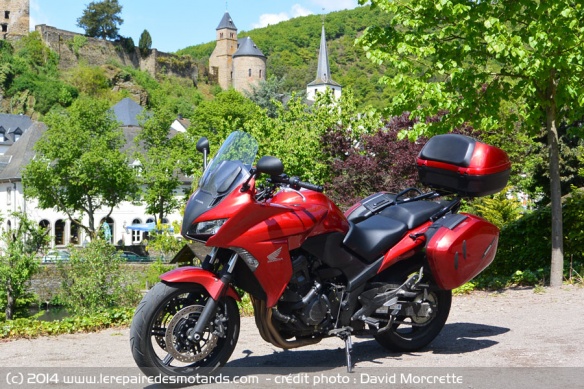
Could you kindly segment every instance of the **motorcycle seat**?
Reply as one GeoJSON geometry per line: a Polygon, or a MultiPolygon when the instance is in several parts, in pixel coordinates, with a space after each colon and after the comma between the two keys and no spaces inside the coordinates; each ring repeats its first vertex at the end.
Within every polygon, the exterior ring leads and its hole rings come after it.
{"type": "Polygon", "coordinates": [[[404,222],[380,215],[375,215],[357,223],[350,222],[350,228],[343,241],[344,245],[362,258],[368,263],[371,263],[379,258],[386,251],[392,246],[396,244],[405,235],[408,230],[407,226],[404,222]]]}
{"type": "Polygon", "coordinates": [[[429,220],[431,216],[435,214],[445,206],[441,202],[427,201],[414,201],[412,202],[399,204],[388,207],[384,209],[380,212],[380,215],[405,223],[408,229],[412,229],[420,225],[429,220]]]}

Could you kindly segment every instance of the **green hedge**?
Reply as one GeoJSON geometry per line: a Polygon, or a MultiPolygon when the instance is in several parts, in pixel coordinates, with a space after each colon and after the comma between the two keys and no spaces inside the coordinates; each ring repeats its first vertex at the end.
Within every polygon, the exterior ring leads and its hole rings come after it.
{"type": "MultiPolygon", "coordinates": [[[[551,257],[551,212],[549,206],[527,214],[518,220],[508,224],[501,229],[497,255],[494,261],[481,275],[478,280],[483,282],[490,280],[504,278],[510,278],[531,279],[535,278],[549,280],[549,273],[551,257]]],[[[584,190],[576,190],[564,198],[563,211],[564,253],[564,266],[566,278],[568,276],[571,266],[581,275],[584,262],[584,190]]]]}

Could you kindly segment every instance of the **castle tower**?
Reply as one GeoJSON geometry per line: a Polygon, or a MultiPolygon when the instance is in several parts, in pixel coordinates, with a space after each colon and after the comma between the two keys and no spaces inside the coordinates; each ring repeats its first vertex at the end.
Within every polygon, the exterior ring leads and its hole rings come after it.
{"type": "Polygon", "coordinates": [[[330,70],[326,40],[324,22],[322,26],[321,38],[318,62],[316,79],[307,85],[307,100],[316,101],[316,93],[324,93],[327,88],[333,89],[334,97],[338,99],[341,95],[342,89],[341,85],[332,80],[330,73],[330,70]]]}
{"type": "Polygon", "coordinates": [[[237,35],[237,29],[232,19],[227,11],[216,29],[216,46],[210,57],[209,62],[210,73],[215,77],[221,88],[226,89],[232,86],[232,76],[233,62],[232,64],[233,55],[236,51],[238,46],[237,35]]]}
{"type": "Polygon", "coordinates": [[[29,0],[0,0],[0,40],[3,40],[28,35],[29,31],[30,17],[30,7],[29,0]]]}
{"type": "Polygon", "coordinates": [[[258,48],[250,37],[239,39],[239,45],[238,49],[233,55],[233,87],[240,92],[251,90],[251,85],[257,85],[260,80],[266,80],[266,57],[259,48],[258,48]]]}

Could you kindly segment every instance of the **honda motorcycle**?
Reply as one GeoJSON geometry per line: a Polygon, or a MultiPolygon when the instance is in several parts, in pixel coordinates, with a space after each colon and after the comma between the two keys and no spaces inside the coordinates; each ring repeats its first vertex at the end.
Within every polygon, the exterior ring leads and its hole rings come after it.
{"type": "Polygon", "coordinates": [[[458,212],[462,198],[484,196],[501,191],[507,185],[510,169],[509,158],[504,151],[466,136],[450,134],[430,138],[416,159],[421,183],[432,189],[425,193],[409,187],[400,193],[376,193],[360,201],[344,213],[323,193],[323,187],[285,175],[282,161],[266,155],[253,166],[258,148],[256,140],[245,132],[234,132],[226,140],[207,167],[208,140],[202,138],[197,145],[198,150],[205,153],[205,169],[197,190],[187,202],[181,233],[186,239],[204,242],[211,249],[200,267],[184,266],[163,274],[160,281],[147,293],[137,308],[131,327],[131,348],[136,363],[148,375],[179,376],[213,373],[228,361],[237,343],[240,326],[240,318],[237,304],[243,291],[250,296],[259,333],[264,340],[280,348],[289,349],[317,343],[326,337],[337,337],[345,342],[347,369],[351,371],[351,335],[371,336],[388,350],[409,352],[425,347],[439,334],[449,315],[452,290],[470,280],[490,264],[495,257],[499,233],[497,227],[477,216],[458,212]]]}

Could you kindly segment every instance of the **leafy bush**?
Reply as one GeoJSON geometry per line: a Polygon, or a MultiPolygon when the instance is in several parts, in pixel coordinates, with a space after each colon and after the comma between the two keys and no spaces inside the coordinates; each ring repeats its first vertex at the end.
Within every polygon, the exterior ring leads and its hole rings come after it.
{"type": "Polygon", "coordinates": [[[59,263],[60,269],[63,280],[61,298],[71,312],[83,314],[99,311],[115,307],[130,307],[136,304],[140,297],[138,288],[127,279],[120,266],[123,260],[112,245],[100,239],[95,239],[85,248],[72,249],[71,258],[67,263],[59,263]]]}
{"type": "MultiPolygon", "coordinates": [[[[504,286],[510,282],[523,285],[542,282],[549,279],[551,240],[551,213],[549,207],[545,207],[525,215],[521,218],[504,226],[501,230],[496,259],[478,278],[481,285],[491,287],[504,286]]],[[[571,270],[582,268],[584,261],[584,190],[575,190],[564,199],[563,210],[564,236],[564,256],[572,260],[565,260],[564,274],[567,279],[571,270]]]]}
{"type": "Polygon", "coordinates": [[[321,142],[325,145],[325,152],[332,157],[332,177],[336,177],[327,186],[327,193],[339,204],[347,207],[362,198],[379,191],[399,192],[403,189],[416,186],[418,177],[415,165],[415,159],[426,141],[421,139],[417,142],[412,142],[407,139],[399,140],[397,133],[414,125],[415,121],[408,119],[408,113],[391,119],[385,127],[370,135],[363,135],[356,145],[349,134],[336,128],[328,129],[321,142]]]}
{"type": "Polygon", "coordinates": [[[32,338],[40,336],[65,334],[96,331],[108,328],[120,326],[126,326],[130,324],[133,316],[134,308],[115,308],[100,312],[82,316],[74,316],[65,318],[59,321],[40,321],[36,319],[25,319],[23,318],[0,323],[0,339],[13,338],[32,338]]]}

